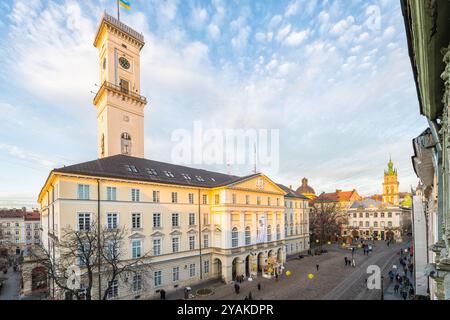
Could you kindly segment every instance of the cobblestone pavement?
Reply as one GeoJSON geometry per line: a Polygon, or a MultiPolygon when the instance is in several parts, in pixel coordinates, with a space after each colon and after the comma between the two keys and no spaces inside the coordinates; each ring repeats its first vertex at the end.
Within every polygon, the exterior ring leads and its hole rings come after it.
{"type": "MultiPolygon", "coordinates": [[[[408,243],[398,243],[387,247],[385,241],[377,241],[373,247],[373,252],[368,256],[363,255],[362,249],[357,250],[354,256],[356,263],[356,267],[344,266],[344,256],[351,258],[350,250],[340,248],[336,245],[327,246],[328,253],[318,256],[306,257],[302,259],[296,259],[288,260],[285,271],[289,270],[293,274],[289,277],[283,275],[278,280],[259,277],[252,282],[246,281],[240,285],[241,289],[239,294],[234,293],[234,284],[223,284],[217,281],[199,285],[192,288],[194,293],[198,288],[212,288],[215,294],[205,297],[196,296],[194,300],[242,300],[251,292],[254,300],[264,300],[268,299],[283,300],[318,300],[322,299],[339,300],[357,299],[362,300],[377,300],[381,298],[381,290],[368,290],[365,281],[367,277],[366,270],[368,265],[378,265],[382,270],[383,275],[387,278],[387,273],[398,260],[398,253],[401,248],[407,247],[408,243]],[[308,274],[314,274],[314,279],[308,279],[308,274]],[[261,286],[261,292],[256,288],[259,282],[261,286]],[[316,264],[320,266],[316,272],[316,264]]],[[[183,299],[183,290],[167,295],[167,299],[183,299]]],[[[390,284],[388,278],[386,284],[390,284]]]]}
{"type": "Polygon", "coordinates": [[[3,278],[7,278],[7,280],[3,283],[3,287],[0,293],[0,300],[15,300],[19,299],[20,291],[20,273],[18,272],[14,272],[12,268],[9,268],[7,274],[0,273],[0,277],[3,278]]]}

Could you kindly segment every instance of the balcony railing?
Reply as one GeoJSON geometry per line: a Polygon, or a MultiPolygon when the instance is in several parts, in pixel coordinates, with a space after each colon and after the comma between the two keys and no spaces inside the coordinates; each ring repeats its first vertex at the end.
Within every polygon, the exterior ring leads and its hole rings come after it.
{"type": "Polygon", "coordinates": [[[128,89],[112,83],[110,82],[104,81],[102,85],[94,98],[94,105],[105,89],[112,91],[116,93],[121,94],[134,100],[144,104],[147,104],[147,98],[131,91],[128,89]]]}

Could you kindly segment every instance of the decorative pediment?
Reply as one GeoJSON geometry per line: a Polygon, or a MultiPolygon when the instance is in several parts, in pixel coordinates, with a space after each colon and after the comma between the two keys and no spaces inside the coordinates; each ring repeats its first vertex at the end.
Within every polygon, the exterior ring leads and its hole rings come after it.
{"type": "Polygon", "coordinates": [[[162,233],[163,232],[158,231],[154,232],[152,235],[151,233],[151,237],[162,237],[165,235],[162,233]]]}
{"type": "Polygon", "coordinates": [[[222,231],[220,227],[216,226],[214,230],[216,232],[221,232],[222,231]]]}
{"type": "Polygon", "coordinates": [[[196,234],[199,232],[197,231],[196,230],[192,228],[193,229],[191,229],[186,233],[189,234],[196,234]]]}
{"type": "Polygon", "coordinates": [[[252,191],[260,192],[264,192],[276,194],[285,194],[286,192],[282,189],[274,182],[266,176],[262,174],[253,175],[228,185],[228,187],[235,189],[247,190],[252,191]]]}
{"type": "Polygon", "coordinates": [[[145,235],[144,235],[140,233],[136,232],[137,233],[134,233],[127,238],[132,239],[140,239],[145,238],[145,235]]]}
{"type": "Polygon", "coordinates": [[[206,227],[202,229],[202,232],[210,232],[211,231],[209,227],[206,227]]]}
{"type": "Polygon", "coordinates": [[[183,234],[178,230],[175,230],[171,232],[170,235],[173,236],[179,236],[183,234]]]}

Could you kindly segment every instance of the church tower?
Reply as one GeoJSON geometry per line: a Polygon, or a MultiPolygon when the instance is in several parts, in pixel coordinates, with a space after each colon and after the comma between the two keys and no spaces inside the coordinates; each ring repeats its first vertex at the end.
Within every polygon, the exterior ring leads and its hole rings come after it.
{"type": "Polygon", "coordinates": [[[144,45],[144,39],[142,35],[105,12],[102,18],[95,38],[94,45],[99,51],[100,87],[93,101],[97,109],[98,139],[98,157],[102,158],[119,154],[123,154],[136,157],[144,158],[144,109],[147,103],[146,98],[140,95],[140,52],[144,45]]]}
{"type": "Polygon", "coordinates": [[[389,203],[393,205],[399,205],[399,184],[397,176],[397,171],[394,167],[392,160],[390,159],[388,163],[388,169],[384,173],[384,179],[383,188],[382,201],[385,203],[389,203]]]}

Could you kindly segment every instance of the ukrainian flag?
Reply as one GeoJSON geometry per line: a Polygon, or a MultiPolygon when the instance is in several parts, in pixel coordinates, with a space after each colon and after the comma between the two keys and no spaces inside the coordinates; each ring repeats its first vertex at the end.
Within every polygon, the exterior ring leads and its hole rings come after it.
{"type": "Polygon", "coordinates": [[[124,0],[119,0],[120,4],[125,8],[128,10],[132,9],[131,8],[131,5],[130,1],[124,0]]]}

